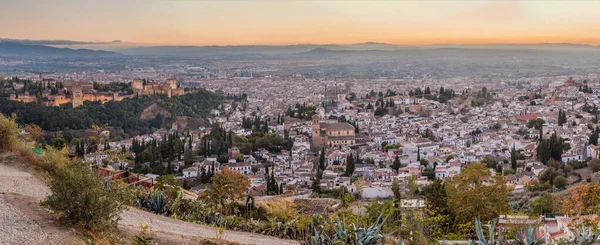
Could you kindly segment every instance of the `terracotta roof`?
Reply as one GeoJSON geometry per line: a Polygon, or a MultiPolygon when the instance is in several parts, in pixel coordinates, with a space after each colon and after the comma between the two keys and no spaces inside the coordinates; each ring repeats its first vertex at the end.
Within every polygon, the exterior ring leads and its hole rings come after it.
{"type": "Polygon", "coordinates": [[[535,113],[519,115],[517,118],[519,120],[528,121],[534,119],[535,119],[542,116],[542,114],[538,112],[535,113]]]}
{"type": "Polygon", "coordinates": [[[345,130],[349,131],[353,131],[355,130],[353,126],[348,123],[321,123],[321,128],[324,129],[331,131],[341,131],[345,130]]]}

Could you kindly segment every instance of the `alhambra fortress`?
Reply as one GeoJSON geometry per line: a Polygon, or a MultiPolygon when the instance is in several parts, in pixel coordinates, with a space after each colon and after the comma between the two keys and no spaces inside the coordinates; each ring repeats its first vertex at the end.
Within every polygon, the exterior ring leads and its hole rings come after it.
{"type": "Polygon", "coordinates": [[[148,81],[140,79],[135,79],[129,83],[133,92],[125,94],[121,91],[113,91],[105,92],[95,90],[92,82],[59,82],[53,79],[47,79],[40,76],[40,81],[43,87],[49,89],[44,89],[40,98],[34,94],[29,94],[29,92],[19,93],[11,93],[9,99],[15,101],[19,101],[27,103],[40,101],[44,106],[58,106],[70,103],[75,107],[82,105],[86,101],[99,101],[103,103],[109,101],[120,101],[126,98],[132,98],[137,96],[154,95],[165,95],[169,98],[173,96],[179,96],[184,94],[184,89],[179,87],[175,78],[170,78],[163,82],[148,81]],[[58,88],[54,92],[49,88],[58,88]]]}

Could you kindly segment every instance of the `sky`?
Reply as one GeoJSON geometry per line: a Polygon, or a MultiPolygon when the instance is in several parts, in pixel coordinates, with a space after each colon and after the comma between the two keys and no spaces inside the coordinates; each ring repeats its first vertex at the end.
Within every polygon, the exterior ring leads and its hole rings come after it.
{"type": "Polygon", "coordinates": [[[152,45],[277,45],[300,44],[346,44],[368,42],[378,42],[403,45],[515,43],[575,43],[600,45],[600,0],[576,1],[526,1],[506,0],[484,1],[469,0],[455,1],[410,1],[406,0],[362,1],[324,0],[320,1],[284,0],[101,0],[0,0],[0,38],[47,40],[109,41],[118,40],[129,43],[152,45]]]}

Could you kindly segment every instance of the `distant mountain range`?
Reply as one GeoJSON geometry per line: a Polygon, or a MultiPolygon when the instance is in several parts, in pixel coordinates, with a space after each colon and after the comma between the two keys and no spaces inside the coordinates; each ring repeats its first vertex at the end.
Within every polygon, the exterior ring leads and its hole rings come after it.
{"type": "Polygon", "coordinates": [[[112,44],[119,44],[123,42],[120,40],[116,40],[109,42],[80,41],[66,40],[38,40],[22,39],[18,39],[0,38],[0,42],[9,42],[25,44],[30,45],[89,45],[112,44]]]}
{"type": "Polygon", "coordinates": [[[558,44],[494,44],[472,45],[446,45],[408,46],[369,42],[368,43],[352,44],[345,45],[331,44],[321,45],[307,44],[276,46],[265,45],[249,46],[163,46],[141,47],[131,48],[119,50],[116,52],[129,55],[159,55],[182,56],[213,56],[224,55],[249,55],[253,54],[272,55],[310,54],[327,52],[333,54],[345,51],[347,52],[356,51],[371,51],[375,52],[411,50],[463,49],[500,50],[529,50],[552,51],[600,51],[600,46],[562,43],[558,44]],[[329,52],[331,51],[340,51],[338,52],[329,52]]]}
{"type": "Polygon", "coordinates": [[[129,55],[174,56],[188,57],[258,55],[328,55],[351,54],[387,55],[408,52],[415,52],[429,50],[446,51],[453,50],[457,51],[466,50],[491,50],[495,51],[506,50],[563,51],[570,52],[600,52],[600,46],[579,44],[559,43],[523,44],[492,44],[470,45],[450,44],[415,46],[398,45],[374,42],[351,44],[329,44],[265,45],[215,46],[145,46],[133,47],[118,40],[110,42],[88,42],[64,40],[34,40],[6,39],[0,38],[0,55],[22,55],[29,56],[44,55],[67,56],[81,56],[116,55],[120,54],[129,55]],[[71,49],[74,47],[90,47],[93,49],[71,49]],[[113,51],[100,51],[108,49],[113,51]],[[97,51],[94,49],[102,49],[97,51]]]}
{"type": "Polygon", "coordinates": [[[93,56],[112,56],[121,55],[114,52],[97,50],[83,49],[59,48],[41,45],[30,45],[17,42],[5,41],[0,41],[0,55],[30,56],[61,56],[70,57],[93,56]]]}

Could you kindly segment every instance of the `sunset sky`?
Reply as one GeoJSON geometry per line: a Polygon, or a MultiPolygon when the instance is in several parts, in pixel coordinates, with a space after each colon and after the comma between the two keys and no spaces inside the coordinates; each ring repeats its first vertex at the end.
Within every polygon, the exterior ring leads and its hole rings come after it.
{"type": "Polygon", "coordinates": [[[466,0],[460,1],[343,1],[339,0],[317,1],[283,0],[276,1],[226,0],[215,1],[201,0],[0,0],[2,12],[0,16],[0,38],[99,41],[121,40],[131,43],[154,45],[218,45],[301,44],[305,43],[320,44],[334,43],[345,44],[371,41],[406,45],[496,43],[558,43],[562,42],[600,45],[600,1],[470,1],[466,0]]]}

